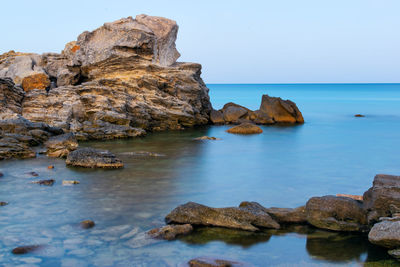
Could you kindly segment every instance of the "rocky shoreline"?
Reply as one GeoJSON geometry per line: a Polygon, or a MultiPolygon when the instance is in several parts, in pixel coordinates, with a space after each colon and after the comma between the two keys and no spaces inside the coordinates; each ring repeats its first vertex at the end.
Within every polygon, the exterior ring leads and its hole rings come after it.
{"type": "MultiPolygon", "coordinates": [[[[304,119],[296,104],[290,101],[264,95],[259,110],[253,111],[233,103],[228,103],[219,111],[213,109],[208,94],[209,90],[201,78],[201,64],[176,62],[180,55],[175,46],[178,29],[176,22],[167,18],[139,15],[135,19],[130,17],[107,23],[92,32],[86,31],[79,35],[76,41],[68,42],[61,54],[53,53],[36,54],[10,51],[0,56],[0,159],[35,157],[34,146],[45,145],[48,157],[67,157],[68,153],[78,148],[75,140],[102,140],[143,136],[146,132],[170,130],[180,130],[198,125],[215,124],[231,124],[250,123],[254,124],[295,123],[303,123],[304,119]],[[56,137],[63,133],[72,135],[56,137]]],[[[245,129],[238,133],[247,133],[245,129]]],[[[255,125],[256,132],[261,132],[255,125]]]]}
{"type": "Polygon", "coordinates": [[[258,232],[262,229],[278,229],[284,226],[293,225],[309,225],[316,228],[339,232],[356,232],[368,235],[368,240],[373,244],[387,248],[389,255],[400,260],[400,206],[400,176],[379,174],[375,176],[372,187],[365,192],[361,200],[356,200],[354,196],[331,196],[313,197],[307,201],[306,205],[296,208],[266,208],[256,202],[242,202],[239,207],[217,208],[208,207],[197,203],[191,202],[178,206],[165,217],[165,221],[168,225],[158,229],[149,231],[148,234],[153,237],[170,240],[182,235],[189,235],[195,227],[221,227],[254,232],[258,232]],[[180,230],[184,225],[185,231],[180,230]]]}

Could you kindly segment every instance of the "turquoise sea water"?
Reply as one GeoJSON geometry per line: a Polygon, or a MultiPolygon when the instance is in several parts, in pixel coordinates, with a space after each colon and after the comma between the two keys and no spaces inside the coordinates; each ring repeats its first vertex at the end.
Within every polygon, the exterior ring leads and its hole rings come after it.
{"type": "Polygon", "coordinates": [[[177,266],[195,257],[204,256],[219,257],[247,262],[257,266],[362,266],[367,262],[379,266],[395,266],[384,250],[369,244],[364,235],[332,233],[302,226],[276,231],[267,230],[260,233],[252,233],[214,228],[199,228],[193,234],[175,241],[152,242],[143,237],[144,231],[164,225],[163,219],[173,208],[190,200],[215,207],[236,206],[242,201],[256,201],[265,206],[294,207],[302,205],[312,196],[342,193],[361,194],[371,186],[374,175],[378,173],[400,174],[400,84],[310,84],[278,85],[259,84],[243,85],[209,85],[210,96],[215,109],[230,101],[255,109],[259,108],[262,93],[293,100],[303,113],[306,123],[298,126],[262,126],[263,134],[250,136],[232,135],[225,132],[228,126],[210,126],[181,131],[153,133],[144,138],[98,142],[85,142],[80,145],[108,149],[118,155],[125,162],[125,168],[120,170],[91,170],[65,167],[64,160],[40,156],[36,159],[0,161],[0,171],[5,174],[0,180],[0,201],[8,201],[9,205],[0,207],[0,266],[177,266]],[[10,253],[12,248],[26,244],[44,244],[43,249],[31,254],[16,256],[10,253]],[[75,225],[83,219],[92,219],[97,223],[93,229],[81,230],[75,225]],[[146,151],[162,154],[161,157],[136,157],[125,152],[146,151]],[[29,182],[48,178],[57,179],[53,187],[40,186],[29,182]],[[193,138],[204,135],[219,137],[220,141],[194,141],[193,138]],[[61,186],[62,179],[81,181],[78,186],[61,186]],[[40,177],[33,177],[26,172],[38,172],[40,177]],[[357,113],[365,114],[366,118],[354,118],[357,113]],[[46,168],[51,164],[55,166],[54,171],[46,168]]]}

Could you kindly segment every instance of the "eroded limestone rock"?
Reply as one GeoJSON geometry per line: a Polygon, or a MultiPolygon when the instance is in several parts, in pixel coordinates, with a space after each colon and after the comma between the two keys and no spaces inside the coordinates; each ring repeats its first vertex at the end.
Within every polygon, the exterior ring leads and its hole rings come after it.
{"type": "Polygon", "coordinates": [[[78,149],[69,153],[66,160],[66,164],[70,166],[82,167],[89,168],[121,168],[124,166],[121,160],[116,157],[116,156],[108,151],[101,150],[90,148],[78,148],[78,149]]]}

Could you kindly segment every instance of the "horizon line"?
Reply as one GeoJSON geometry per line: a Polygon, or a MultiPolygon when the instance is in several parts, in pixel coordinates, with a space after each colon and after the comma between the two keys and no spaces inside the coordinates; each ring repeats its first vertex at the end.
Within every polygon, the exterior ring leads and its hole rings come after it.
{"type": "Polygon", "coordinates": [[[269,83],[270,82],[264,83],[241,83],[243,82],[237,83],[228,83],[216,82],[212,82],[210,83],[204,83],[207,84],[230,84],[249,85],[253,85],[251,84],[258,85],[266,84],[271,85],[292,85],[305,84],[309,85],[312,84],[319,85],[324,84],[328,85],[333,84],[378,84],[399,84],[400,86],[400,82],[287,82],[279,83],[275,82],[269,83]]]}

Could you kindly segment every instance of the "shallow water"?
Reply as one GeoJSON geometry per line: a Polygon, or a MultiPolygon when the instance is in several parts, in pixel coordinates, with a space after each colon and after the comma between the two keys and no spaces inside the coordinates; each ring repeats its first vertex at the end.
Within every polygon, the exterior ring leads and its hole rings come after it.
{"type": "Polygon", "coordinates": [[[399,174],[400,122],[400,84],[344,85],[209,85],[213,107],[220,108],[229,100],[256,110],[261,102],[261,95],[266,93],[295,101],[304,115],[306,124],[297,126],[263,126],[264,134],[249,136],[231,135],[225,132],[227,126],[202,127],[194,129],[150,134],[144,138],[98,142],[87,142],[80,145],[108,149],[116,154],[125,162],[125,168],[120,170],[91,170],[65,167],[65,161],[41,156],[35,159],[0,161],[0,171],[5,174],[0,180],[0,201],[8,201],[9,205],[0,207],[0,265],[7,266],[176,266],[198,256],[213,256],[248,262],[258,266],[357,266],[373,261],[375,266],[395,266],[385,251],[369,244],[363,235],[333,233],[304,227],[254,233],[212,228],[197,229],[194,234],[175,241],[154,242],[144,238],[143,233],[151,228],[162,226],[165,215],[178,205],[191,201],[217,207],[236,206],[242,201],[257,201],[266,206],[295,207],[303,204],[312,196],[340,193],[361,194],[371,186],[374,175],[378,173],[399,174]],[[10,253],[11,249],[22,244],[44,244],[43,249],[25,256],[15,256],[10,253]],[[81,230],[76,224],[85,219],[93,219],[97,226],[88,230],[81,230]],[[53,177],[57,181],[53,187],[40,186],[29,182],[53,177]],[[220,141],[196,141],[192,138],[204,135],[219,137],[220,141]],[[139,156],[130,152],[146,151],[161,154],[156,157],[139,156]],[[62,186],[62,179],[81,181],[78,185],[62,186]],[[365,114],[366,118],[354,118],[355,113],[365,114]],[[30,171],[38,172],[40,177],[31,177],[30,171]],[[48,170],[47,165],[54,165],[56,169],[48,170]]]}

